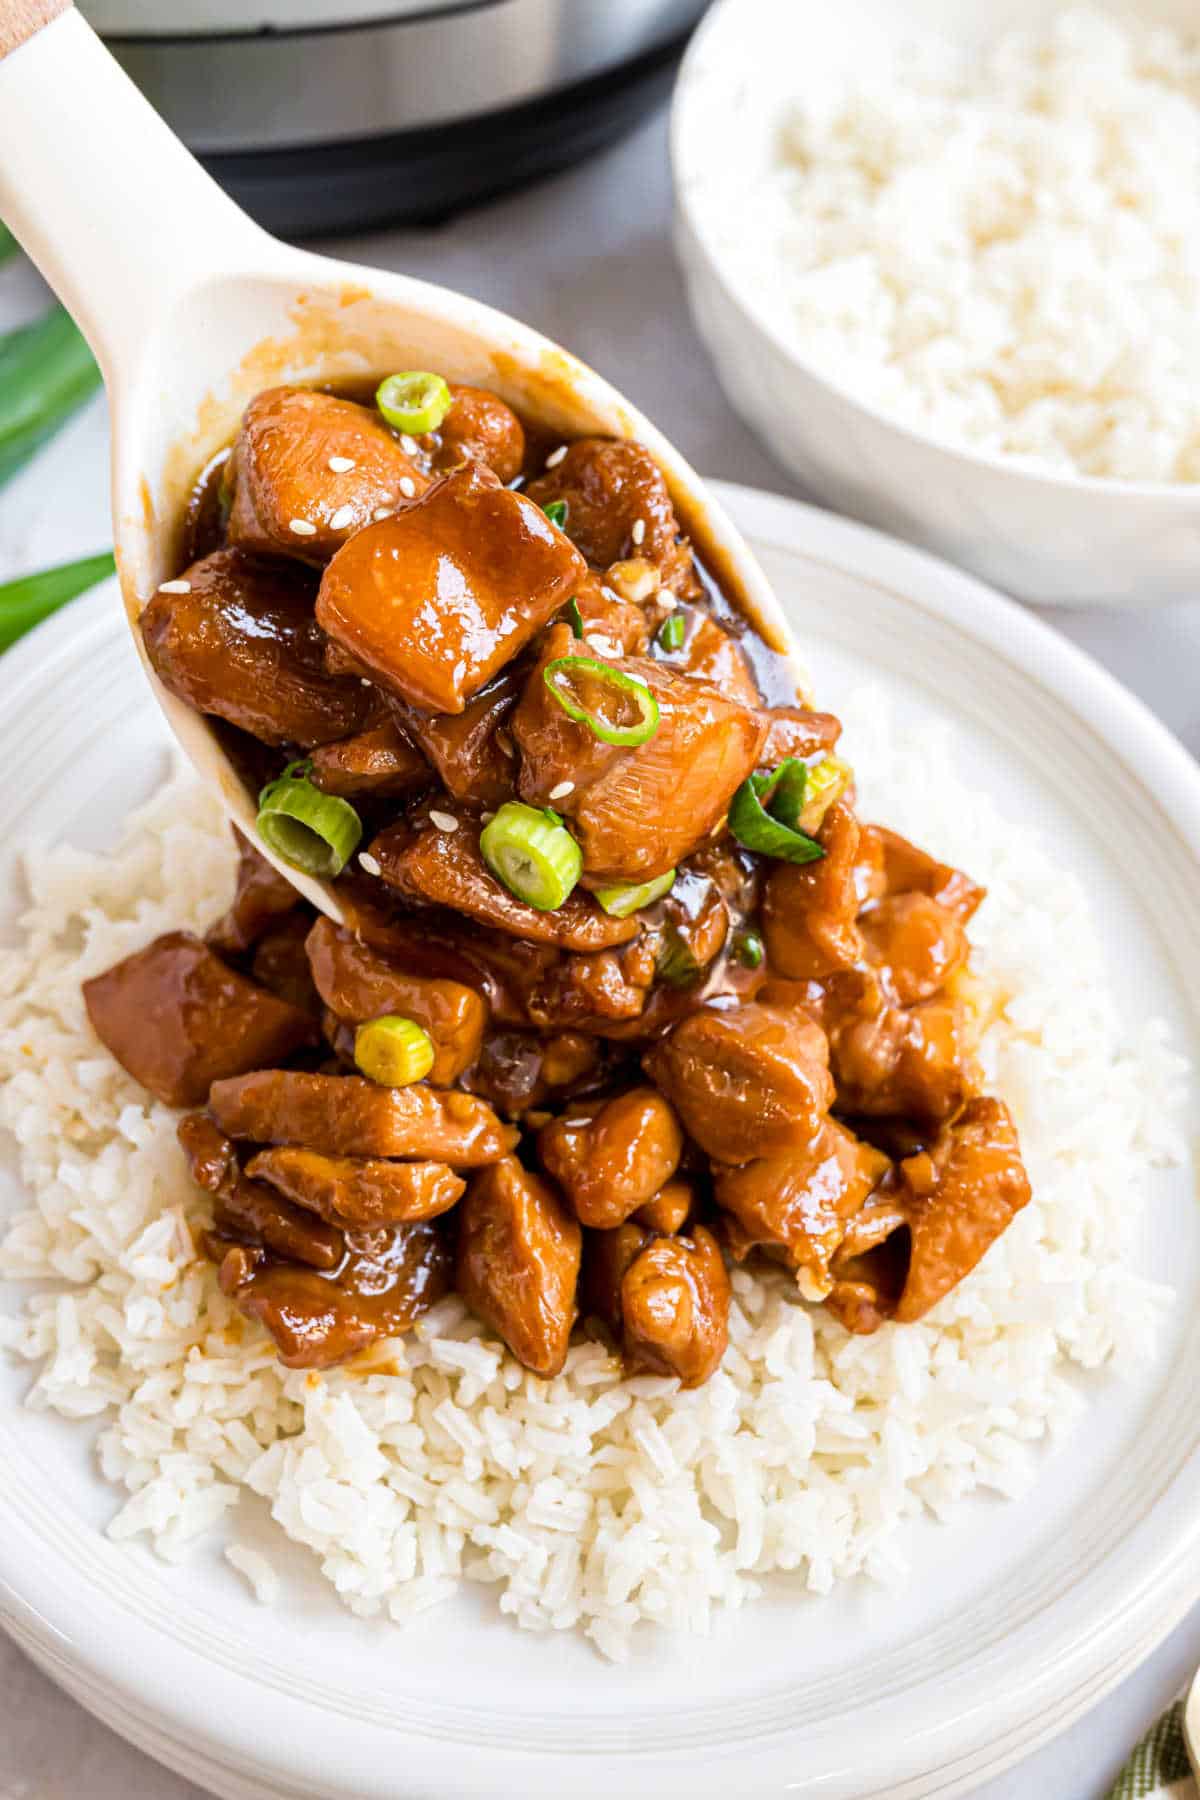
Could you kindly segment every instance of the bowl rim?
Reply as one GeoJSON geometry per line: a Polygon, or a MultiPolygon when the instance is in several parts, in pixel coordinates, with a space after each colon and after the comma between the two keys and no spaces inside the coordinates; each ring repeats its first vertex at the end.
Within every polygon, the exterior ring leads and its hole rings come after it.
{"type": "MultiPolygon", "coordinates": [[[[669,110],[668,149],[673,194],[678,219],[686,226],[731,301],[782,357],[810,379],[876,425],[884,427],[910,443],[1006,477],[1023,479],[1044,487],[1088,496],[1157,501],[1179,507],[1200,504],[1200,482],[1141,481],[1071,473],[1027,463],[1012,455],[979,449],[934,430],[924,430],[866,399],[844,382],[823,372],[804,351],[791,342],[768,311],[743,284],[734,282],[727,258],[713,238],[695,201],[695,181],[683,179],[684,143],[704,141],[694,124],[699,89],[698,68],[709,53],[710,40],[717,39],[744,0],[715,0],[690,39],[677,76],[669,110]]],[[[695,167],[701,160],[688,151],[685,158],[695,167]]],[[[793,5],[795,0],[773,0],[778,7],[793,5]]]]}

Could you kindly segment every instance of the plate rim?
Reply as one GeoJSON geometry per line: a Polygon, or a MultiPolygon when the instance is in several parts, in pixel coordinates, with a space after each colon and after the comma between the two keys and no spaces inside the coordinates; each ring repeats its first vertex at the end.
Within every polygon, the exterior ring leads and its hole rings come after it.
{"type": "MultiPolygon", "coordinates": [[[[949,618],[973,641],[1080,714],[1101,742],[1121,734],[1124,748],[1147,764],[1164,819],[1200,861],[1200,765],[1147,707],[1069,640],[981,581],[879,532],[782,495],[715,480],[711,485],[754,545],[805,557],[881,587],[934,615],[949,618]]],[[[936,1793],[945,1800],[1002,1771],[1085,1713],[1163,1639],[1200,1593],[1199,1527],[1183,1517],[1155,1548],[1155,1567],[1136,1581],[1119,1616],[1101,1620],[1092,1640],[1061,1665],[1057,1684],[1043,1671],[1028,1678],[1044,1691],[1027,1736],[999,1704],[987,1716],[939,1723],[936,1763],[931,1767],[917,1747],[894,1746],[886,1784],[859,1791],[892,1799],[936,1793]],[[946,1777],[932,1790],[928,1777],[946,1777]]],[[[218,1770],[232,1750],[249,1746],[198,1731],[195,1713],[160,1703],[179,1678],[140,1676],[135,1659],[114,1676],[102,1632],[80,1639],[67,1590],[25,1561],[15,1564],[6,1533],[0,1532],[0,1621],[51,1674],[68,1659],[76,1678],[71,1688],[97,1715],[129,1736],[130,1713],[146,1718],[148,1689],[158,1686],[158,1717],[218,1770]]],[[[110,583],[38,627],[0,662],[0,697],[9,698],[38,674],[49,653],[106,628],[110,583]]],[[[260,1752],[271,1743],[272,1766],[283,1779],[301,1783],[315,1772],[310,1743],[299,1746],[286,1724],[301,1703],[287,1696],[254,1690],[260,1707],[274,1707],[277,1723],[258,1717],[254,1740],[260,1752]]],[[[488,1786],[445,1786],[446,1744],[397,1736],[395,1742],[417,1751],[410,1766],[413,1783],[437,1773],[446,1792],[488,1794],[488,1786]]],[[[203,1669],[210,1693],[219,1687],[248,1698],[247,1678],[227,1667],[218,1673],[192,1647],[159,1641],[159,1651],[203,1669]]],[[[553,1752],[521,1758],[521,1775],[538,1786],[564,1769],[564,1758],[553,1752]]],[[[750,1749],[756,1765],[767,1754],[777,1766],[760,1792],[780,1790],[788,1783],[786,1742],[750,1749]]],[[[322,1769],[328,1795],[375,1792],[363,1786],[338,1786],[331,1770],[322,1769]]],[[[123,1627],[154,1640],[158,1626],[124,1619],[123,1627]]],[[[628,1775],[642,1758],[627,1752],[612,1765],[628,1775]]],[[[266,1797],[273,1788],[246,1785],[245,1794],[266,1797]]],[[[473,1752],[458,1744],[452,1752],[466,1764],[473,1752]]],[[[1165,1491],[1152,1508],[1171,1510],[1165,1491]]]]}

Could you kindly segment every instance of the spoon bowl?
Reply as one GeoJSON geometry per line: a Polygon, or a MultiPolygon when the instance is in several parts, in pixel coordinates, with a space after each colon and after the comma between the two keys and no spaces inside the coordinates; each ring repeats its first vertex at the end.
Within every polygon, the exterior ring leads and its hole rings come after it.
{"type": "Polygon", "coordinates": [[[74,316],[101,363],[111,409],[113,538],[125,611],[153,690],[175,736],[201,777],[218,791],[231,818],[309,899],[338,921],[343,914],[334,888],[280,863],[256,835],[255,805],[206,721],[162,687],[146,659],[136,621],[147,599],[178,569],[184,506],[199,471],[234,435],[246,402],[270,385],[339,381],[407,368],[433,368],[450,380],[491,388],[517,410],[567,437],[590,433],[636,438],[655,456],[666,476],[681,523],[731,599],[772,646],[793,658],[800,692],[808,687],[782,612],[747,545],[685,460],[634,406],[586,365],[530,328],[474,300],[437,286],[289,247],[262,231],[226,197],[133,86],[69,0],[0,0],[0,213],[74,316]]]}

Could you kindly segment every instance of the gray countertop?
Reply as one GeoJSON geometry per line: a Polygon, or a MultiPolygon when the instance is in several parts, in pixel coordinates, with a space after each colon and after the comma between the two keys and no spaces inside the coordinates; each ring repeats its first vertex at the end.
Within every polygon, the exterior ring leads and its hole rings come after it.
{"type": "MultiPolygon", "coordinates": [[[[347,256],[437,280],[517,314],[567,345],[629,392],[703,472],[804,497],[796,484],[730,413],[690,324],[672,251],[664,121],[660,115],[614,150],[563,177],[435,229],[372,235],[340,246],[347,256]]],[[[34,1670],[8,1641],[0,1638],[0,1800],[201,1800],[200,1791],[125,1746],[34,1670]]],[[[1199,1612],[1188,1619],[1138,1672],[1070,1732],[979,1793],[979,1800],[1101,1800],[1132,1743],[1200,1663],[1199,1612]]],[[[42,456],[35,474],[23,474],[0,494],[0,577],[107,546],[107,426],[99,400],[42,456]]],[[[1044,615],[1131,687],[1195,754],[1200,752],[1200,600],[1170,611],[1141,614],[1082,610],[1044,615]]],[[[0,274],[0,325],[15,321],[37,301],[35,279],[19,265],[0,274]]]]}

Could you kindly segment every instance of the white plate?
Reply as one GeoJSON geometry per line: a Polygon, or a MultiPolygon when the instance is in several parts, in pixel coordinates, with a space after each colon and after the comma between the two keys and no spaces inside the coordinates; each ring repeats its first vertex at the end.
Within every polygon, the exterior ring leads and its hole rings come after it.
{"type": "MultiPolygon", "coordinates": [[[[1047,1458],[1030,1500],[971,1505],[954,1526],[915,1529],[913,1582],[899,1595],[861,1585],[823,1601],[776,1580],[767,1601],[721,1620],[710,1639],[646,1643],[627,1669],[606,1666],[580,1640],[517,1635],[479,1589],[406,1629],[355,1621],[327,1595],[301,1552],[272,1554],[289,1569],[283,1605],[259,1609],[215,1550],[176,1570],[99,1533],[116,1500],[90,1468],[86,1430],[18,1408],[28,1373],[0,1369],[0,1619],[36,1660],[119,1732],[229,1800],[299,1795],[327,1800],[496,1800],[500,1795],[746,1800],[785,1792],[829,1800],[912,1800],[963,1793],[1066,1725],[1134,1666],[1200,1594],[1200,1219],[1187,1175],[1165,1173],[1155,1186],[1143,1244],[1146,1269],[1174,1280],[1180,1293],[1157,1363],[1125,1380],[1097,1377],[1086,1427],[1047,1458]]],[[[1134,1016],[1164,1011],[1190,1054],[1200,1050],[1200,770],[1142,708],[1062,639],[966,577],[870,532],[785,500],[733,488],[725,496],[777,585],[828,705],[868,678],[880,682],[903,715],[943,713],[958,727],[963,765],[1013,819],[1028,819],[1092,885],[1118,988],[1134,1016]]],[[[164,736],[111,594],[82,602],[0,662],[0,843],[10,846],[33,831],[96,846],[160,773],[164,736]]],[[[238,1535],[266,1527],[247,1513],[238,1535]]]]}

